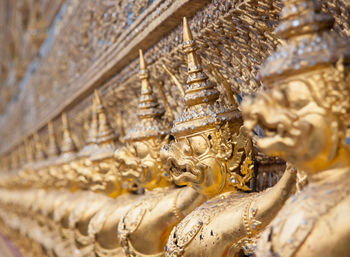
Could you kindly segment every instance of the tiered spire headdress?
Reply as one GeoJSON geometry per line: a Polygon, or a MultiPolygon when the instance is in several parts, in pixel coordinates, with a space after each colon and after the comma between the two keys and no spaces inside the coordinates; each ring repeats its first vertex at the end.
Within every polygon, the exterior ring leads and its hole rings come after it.
{"type": "Polygon", "coordinates": [[[22,167],[26,164],[27,160],[26,159],[26,154],[25,145],[23,142],[21,145],[20,143],[19,150],[20,166],[21,167],[22,167]]]}
{"type": "Polygon", "coordinates": [[[63,138],[61,150],[63,156],[67,156],[75,154],[77,149],[75,144],[71,136],[70,130],[66,113],[62,113],[63,134],[63,138]]]}
{"type": "Polygon", "coordinates": [[[175,136],[184,136],[201,131],[213,128],[221,124],[222,122],[236,118],[240,118],[241,116],[237,109],[222,104],[217,101],[220,95],[215,84],[211,82],[203,71],[201,64],[201,59],[197,52],[197,46],[195,41],[192,36],[189,25],[185,17],[183,20],[183,51],[187,54],[188,66],[188,74],[185,91],[184,101],[185,105],[185,109],[178,119],[174,120],[174,125],[171,131],[175,136]]]}
{"type": "Polygon", "coordinates": [[[90,129],[90,135],[89,133],[91,143],[97,143],[97,150],[91,156],[91,160],[98,160],[106,158],[112,157],[114,153],[116,136],[109,122],[105,109],[103,105],[99,94],[96,89],[94,93],[95,95],[95,100],[96,116],[93,115],[92,125],[90,129]],[[96,136],[94,135],[96,131],[96,136]],[[97,133],[96,130],[97,128],[97,133]]]}
{"type": "Polygon", "coordinates": [[[43,148],[43,145],[37,132],[33,134],[34,142],[34,150],[35,150],[34,154],[35,158],[35,162],[33,164],[33,168],[35,169],[39,169],[46,166],[47,164],[46,155],[43,148]]]}
{"type": "Polygon", "coordinates": [[[34,138],[35,155],[35,160],[36,162],[41,161],[43,161],[45,158],[46,157],[43,149],[42,142],[40,140],[38,133],[34,133],[33,139],[34,138]]]}
{"type": "Polygon", "coordinates": [[[91,122],[87,139],[86,141],[87,145],[96,145],[97,143],[98,122],[98,119],[96,107],[96,102],[94,98],[92,104],[91,122]]]}
{"type": "Polygon", "coordinates": [[[350,39],[341,37],[337,32],[331,30],[334,21],[330,15],[322,13],[320,3],[315,0],[296,0],[290,1],[284,0],[284,7],[281,14],[282,21],[275,31],[284,40],[283,44],[278,47],[275,53],[266,60],[260,72],[260,77],[265,81],[268,86],[280,87],[286,83],[286,79],[290,79],[294,76],[303,76],[301,80],[307,80],[311,90],[313,91],[312,95],[315,101],[321,106],[331,111],[338,116],[339,120],[338,126],[342,127],[341,131],[345,131],[349,124],[350,102],[350,90],[346,76],[348,76],[350,60],[350,39]],[[311,71],[310,76],[304,74],[311,71]]]}
{"type": "Polygon", "coordinates": [[[96,101],[97,100],[93,99],[92,106],[91,117],[91,121],[85,146],[83,147],[79,153],[79,156],[88,156],[90,155],[98,149],[97,146],[98,122],[98,118],[96,108],[96,101]]]}
{"type": "Polygon", "coordinates": [[[57,145],[56,138],[55,138],[53,126],[52,121],[49,121],[48,126],[49,141],[49,145],[47,151],[48,157],[50,158],[54,158],[58,156],[59,154],[59,149],[57,145]]]}
{"type": "Polygon", "coordinates": [[[116,138],[115,134],[109,122],[103,105],[99,94],[97,90],[95,90],[96,111],[98,116],[98,126],[97,141],[99,145],[111,145],[114,149],[114,142],[116,138]]]}
{"type": "Polygon", "coordinates": [[[153,90],[149,81],[149,72],[143,54],[142,50],[140,50],[140,68],[139,77],[141,81],[141,94],[139,102],[138,107],[137,115],[139,119],[138,123],[128,132],[125,138],[126,141],[133,141],[145,139],[152,137],[157,137],[168,134],[168,129],[162,121],[160,117],[164,114],[164,110],[160,108],[157,100],[154,95],[153,90]]]}
{"type": "Polygon", "coordinates": [[[15,147],[11,152],[10,157],[11,155],[11,170],[17,170],[19,166],[19,160],[17,150],[15,147]]]}
{"type": "Polygon", "coordinates": [[[24,165],[24,167],[25,169],[32,168],[33,165],[35,161],[35,147],[34,143],[35,143],[33,139],[29,138],[28,138],[24,141],[25,151],[25,157],[26,161],[24,165]]]}
{"type": "Polygon", "coordinates": [[[350,47],[349,40],[341,37],[335,32],[330,30],[333,24],[333,19],[329,14],[321,13],[321,7],[319,1],[311,0],[284,0],[284,6],[281,13],[281,22],[276,29],[276,34],[285,40],[270,57],[266,61],[260,71],[259,77],[266,81],[269,81],[297,73],[304,72],[319,66],[335,63],[342,57],[344,58],[344,64],[350,64],[350,47]]]}
{"type": "Polygon", "coordinates": [[[29,138],[26,140],[25,141],[26,158],[28,164],[33,163],[35,159],[35,154],[34,147],[33,143],[34,145],[33,139],[29,138]]]}

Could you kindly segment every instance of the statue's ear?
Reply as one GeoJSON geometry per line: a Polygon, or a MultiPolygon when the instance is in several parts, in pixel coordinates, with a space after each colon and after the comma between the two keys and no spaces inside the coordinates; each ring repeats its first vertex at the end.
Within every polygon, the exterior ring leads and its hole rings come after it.
{"type": "Polygon", "coordinates": [[[332,121],[331,124],[330,123],[332,133],[331,134],[331,141],[332,141],[330,153],[329,152],[328,159],[329,161],[333,160],[336,156],[338,151],[339,145],[339,138],[340,136],[338,122],[336,121],[332,121]]]}
{"type": "Polygon", "coordinates": [[[229,172],[236,172],[236,171],[239,167],[242,161],[242,159],[244,152],[242,151],[238,151],[238,149],[235,149],[233,155],[231,159],[230,157],[228,164],[229,172]]]}

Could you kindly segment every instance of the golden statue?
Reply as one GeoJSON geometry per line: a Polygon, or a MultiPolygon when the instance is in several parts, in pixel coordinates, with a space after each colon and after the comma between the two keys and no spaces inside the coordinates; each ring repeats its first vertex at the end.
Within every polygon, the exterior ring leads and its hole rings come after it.
{"type": "Polygon", "coordinates": [[[250,189],[248,183],[253,176],[252,153],[252,144],[245,132],[240,112],[237,106],[227,106],[219,102],[219,93],[213,84],[209,82],[201,66],[201,59],[196,52],[197,47],[190,30],[186,18],[184,18],[183,46],[188,58],[188,79],[184,99],[186,106],[185,111],[175,123],[172,131],[176,141],[162,148],[162,158],[169,166],[175,182],[180,185],[189,185],[210,199],[185,217],[172,231],[166,246],[166,256],[240,256],[243,247],[244,253],[250,253],[254,250],[256,236],[271,220],[278,211],[295,187],[295,172],[287,170],[284,176],[274,188],[262,193],[248,193],[250,189]]]}
{"type": "MultiPolygon", "coordinates": [[[[84,192],[84,198],[77,204],[76,204],[69,214],[69,228],[74,231],[75,245],[75,255],[80,256],[85,256],[90,254],[93,249],[93,238],[89,234],[88,227],[91,220],[95,215],[99,211],[105,206],[114,204],[114,200],[106,195],[116,197],[126,192],[123,188],[117,172],[116,162],[114,161],[115,141],[116,137],[109,123],[99,95],[95,90],[92,112],[92,118],[86,147],[84,147],[78,155],[79,157],[76,161],[71,163],[71,167],[79,173],[80,183],[86,189],[90,189],[91,191],[84,192]],[[105,194],[98,194],[94,192],[100,192],[105,194]]],[[[123,202],[119,200],[120,204],[123,202]]]]}
{"type": "MultiPolygon", "coordinates": [[[[91,151],[89,158],[91,164],[89,168],[90,169],[89,188],[95,192],[101,192],[110,196],[115,197],[125,192],[118,177],[117,166],[116,162],[114,160],[114,156],[116,136],[109,123],[106,112],[104,108],[99,94],[97,90],[95,90],[95,106],[98,123],[96,136],[97,148],[95,151],[91,151]]],[[[91,125],[91,129],[94,129],[94,122],[94,118],[91,125]]]]}
{"type": "MultiPolygon", "coordinates": [[[[71,168],[78,174],[79,188],[83,190],[89,189],[92,180],[93,174],[89,168],[92,164],[89,158],[92,154],[98,151],[98,116],[96,108],[96,99],[94,98],[92,102],[91,119],[90,127],[89,128],[88,133],[85,144],[81,150],[77,153],[78,157],[71,164],[71,168]]],[[[96,92],[94,97],[98,97],[98,92],[96,92]]]]}
{"type": "Polygon", "coordinates": [[[11,174],[14,171],[11,171],[11,162],[9,157],[8,160],[8,171],[3,174],[0,182],[3,187],[10,188],[16,188],[18,187],[27,188],[34,184],[34,183],[37,178],[37,176],[34,170],[35,156],[35,144],[34,139],[28,139],[24,142],[24,150],[23,157],[25,161],[21,167],[15,175],[11,174]]]}
{"type": "Polygon", "coordinates": [[[333,21],[330,16],[321,12],[319,2],[311,0],[299,0],[297,1],[284,1],[282,12],[282,20],[276,31],[284,41],[268,59],[261,70],[260,74],[268,89],[251,102],[247,103],[243,109],[246,127],[253,128],[259,123],[267,136],[257,140],[259,148],[268,154],[279,156],[307,173],[309,182],[300,193],[290,198],[259,240],[256,256],[281,256],[285,257],[298,256],[350,256],[350,222],[348,213],[350,213],[350,153],[345,141],[346,130],[349,124],[350,100],[348,72],[347,66],[350,60],[350,41],[340,37],[331,29],[333,21]]]}
{"type": "Polygon", "coordinates": [[[72,254],[74,242],[74,234],[69,229],[69,215],[79,199],[79,197],[83,198],[84,196],[83,192],[70,193],[68,190],[76,187],[78,174],[70,167],[71,163],[77,158],[77,149],[72,137],[68,122],[67,116],[64,112],[62,115],[63,134],[62,143],[60,154],[54,161],[51,161],[48,167],[50,176],[52,177],[53,187],[60,189],[57,191],[48,191],[49,194],[55,194],[55,201],[50,201],[44,200],[47,210],[47,218],[51,228],[55,233],[54,237],[57,244],[54,245],[54,252],[60,256],[66,256],[72,254]]]}
{"type": "MultiPolygon", "coordinates": [[[[54,220],[54,213],[59,206],[69,199],[70,194],[69,191],[59,190],[49,190],[50,186],[62,189],[71,187],[75,180],[75,175],[69,168],[70,162],[76,158],[76,148],[74,142],[71,137],[66,114],[64,112],[62,116],[63,130],[63,141],[60,155],[58,155],[60,151],[59,150],[55,139],[51,121],[48,125],[49,137],[49,145],[47,151],[48,158],[44,160],[43,148],[37,135],[33,135],[36,142],[35,156],[36,156],[36,163],[33,167],[32,172],[37,173],[33,180],[39,188],[44,188],[48,191],[36,190],[27,192],[28,195],[32,195],[28,202],[31,204],[31,208],[24,208],[24,210],[32,209],[32,225],[36,223],[37,232],[31,233],[34,237],[44,233],[47,240],[43,240],[43,246],[47,252],[53,253],[60,244],[63,239],[60,230],[61,225],[54,220]]],[[[36,240],[39,242],[39,238],[33,238],[36,240]]]]}
{"type": "MultiPolygon", "coordinates": [[[[43,145],[38,134],[39,133],[34,133],[33,138],[33,144],[32,149],[33,153],[33,157],[35,161],[28,166],[23,168],[24,169],[19,169],[18,176],[18,178],[23,179],[24,179],[26,186],[40,187],[43,186],[41,178],[42,176],[44,181],[47,177],[47,173],[46,175],[45,171],[48,163],[46,161],[46,155],[43,149],[43,145]]],[[[17,182],[23,185],[23,181],[15,179],[15,184],[17,180],[17,182]]]]}
{"type": "Polygon", "coordinates": [[[186,189],[174,189],[168,175],[164,170],[160,161],[159,150],[168,140],[168,128],[165,120],[161,118],[164,112],[159,106],[149,82],[147,66],[141,50],[140,53],[140,63],[141,95],[137,114],[139,118],[139,122],[125,137],[126,146],[115,151],[115,157],[124,186],[128,191],[135,193],[117,197],[112,206],[102,209],[91,221],[89,228],[90,234],[95,237],[95,251],[98,256],[122,256],[122,244],[124,253],[128,255],[137,253],[154,256],[163,255],[163,250],[167,236],[172,228],[182,216],[181,211],[186,213],[186,209],[192,210],[198,201],[198,195],[195,191],[186,189]],[[144,232],[152,229],[152,237],[144,237],[144,232]],[[186,192],[187,196],[178,201],[178,195],[186,192]],[[140,195],[143,189],[147,190],[145,195],[140,195]],[[115,233],[119,222],[118,235],[115,233]],[[157,226],[162,223],[162,226],[157,226]]]}
{"type": "MultiPolygon", "coordinates": [[[[77,174],[75,171],[70,168],[70,163],[77,158],[77,148],[72,138],[71,133],[68,122],[68,119],[66,113],[62,113],[62,121],[63,135],[62,142],[61,151],[60,155],[56,158],[52,160],[48,160],[49,163],[47,168],[49,174],[52,178],[53,187],[58,188],[68,188],[66,189],[74,188],[75,186],[77,174]]],[[[52,138],[49,142],[53,142],[52,138]]]]}
{"type": "MultiPolygon", "coordinates": [[[[62,179],[64,176],[58,177],[54,175],[58,174],[60,175],[64,172],[61,170],[65,164],[69,163],[70,159],[67,158],[67,156],[72,156],[74,153],[70,151],[69,152],[68,154],[60,155],[60,151],[57,144],[54,132],[52,121],[48,122],[48,128],[49,144],[47,150],[46,158],[40,161],[35,163],[34,169],[29,170],[34,174],[31,174],[35,176],[35,180],[31,182],[37,187],[49,189],[53,187],[64,187],[68,181],[66,179],[62,179]],[[62,156],[66,156],[63,159],[62,156]]],[[[36,152],[37,151],[43,152],[42,147],[42,146],[36,148],[36,152]]],[[[36,145],[40,144],[38,143],[39,139],[38,137],[36,145]]],[[[68,127],[68,124],[64,125],[68,127]]],[[[44,156],[43,153],[40,155],[44,156]]]]}
{"type": "MultiPolygon", "coordinates": [[[[62,11],[52,7],[55,0],[42,0],[48,4],[37,4],[33,10],[42,17],[55,23],[35,27],[51,29],[51,38],[39,52],[39,45],[29,51],[20,36],[10,37],[9,47],[1,48],[0,81],[0,256],[4,246],[12,241],[25,257],[118,257],[242,256],[324,257],[350,255],[350,221],[347,214],[350,210],[350,160],[349,156],[350,110],[350,43],[339,35],[350,35],[347,1],[285,0],[276,34],[270,29],[277,24],[280,1],[262,0],[235,4],[231,1],[135,1],[91,1],[85,6],[76,1],[56,0],[62,11]],[[139,78],[141,93],[137,108],[129,108],[135,102],[128,86],[135,82],[135,47],[146,48],[152,64],[148,67],[141,50],[139,78]],[[191,27],[197,33],[194,40],[187,19],[183,20],[183,48],[177,47],[181,32],[175,24],[180,13],[191,15],[191,27]],[[39,54],[39,62],[29,66],[25,78],[16,62],[28,63],[39,54]],[[119,138],[109,122],[113,115],[120,132],[119,138]],[[164,77],[167,72],[180,91],[178,93],[164,77]],[[270,51],[275,51],[261,67],[261,62],[270,51]],[[164,111],[156,97],[157,93],[162,97],[164,111]],[[103,89],[103,99],[97,90],[89,94],[96,87],[103,89]],[[58,132],[55,126],[60,123],[59,110],[63,120],[58,132]],[[38,129],[32,135],[21,141],[32,129],[38,129]],[[124,123],[133,127],[124,134],[124,123]],[[186,75],[186,84],[176,78],[186,75]],[[49,119],[46,130],[41,123],[49,119]],[[160,91],[154,92],[152,80],[160,91]],[[247,99],[239,106],[241,95],[247,99]],[[250,99],[245,95],[250,92],[255,96],[250,99]],[[130,115],[134,110],[137,116],[136,120],[130,115]],[[178,55],[179,49],[184,51],[183,57],[178,55]],[[334,15],[335,26],[329,15],[334,15]],[[85,104],[91,98],[92,106],[85,104]],[[179,113],[175,121],[173,113],[179,113]],[[260,74],[253,78],[259,68],[260,74]]],[[[30,5],[15,2],[0,9],[0,14],[7,14],[5,39],[8,33],[26,35],[25,23],[33,24],[30,5]],[[24,30],[16,31],[16,24],[24,30]]]]}

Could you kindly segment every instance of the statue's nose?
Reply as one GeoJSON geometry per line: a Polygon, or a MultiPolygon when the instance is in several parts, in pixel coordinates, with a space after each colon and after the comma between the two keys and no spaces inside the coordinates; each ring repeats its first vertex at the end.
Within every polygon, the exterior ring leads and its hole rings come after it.
{"type": "Polygon", "coordinates": [[[253,128],[256,124],[258,119],[259,119],[260,114],[264,112],[269,105],[269,101],[268,101],[263,97],[255,97],[257,98],[252,98],[248,99],[243,102],[241,107],[245,126],[248,129],[253,129],[253,128]]]}
{"type": "Polygon", "coordinates": [[[160,153],[160,158],[163,164],[167,164],[167,162],[170,156],[171,147],[168,143],[168,145],[165,145],[161,148],[160,153]]]}

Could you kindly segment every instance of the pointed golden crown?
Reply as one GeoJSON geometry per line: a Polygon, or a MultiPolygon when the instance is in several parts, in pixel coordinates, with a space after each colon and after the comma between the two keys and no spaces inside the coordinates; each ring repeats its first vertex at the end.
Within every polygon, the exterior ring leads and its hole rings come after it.
{"type": "Polygon", "coordinates": [[[100,145],[106,144],[110,144],[114,145],[114,141],[116,137],[112,128],[109,122],[103,105],[99,94],[97,90],[94,91],[95,95],[96,111],[98,118],[98,124],[97,139],[97,143],[100,145]]]}
{"type": "Polygon", "coordinates": [[[9,163],[8,156],[7,155],[3,155],[1,158],[0,165],[1,163],[0,170],[2,172],[7,172],[11,169],[9,167],[9,163]]]}
{"type": "Polygon", "coordinates": [[[26,140],[25,141],[25,145],[26,159],[27,163],[31,163],[34,162],[35,156],[34,152],[36,151],[34,151],[33,140],[29,138],[26,140]]]}
{"type": "Polygon", "coordinates": [[[162,123],[161,117],[164,113],[164,110],[159,107],[159,103],[154,95],[153,90],[149,81],[149,73],[146,62],[144,58],[142,50],[139,50],[140,60],[140,68],[139,77],[141,81],[141,94],[138,106],[137,117],[138,115],[139,121],[135,127],[130,130],[126,135],[125,140],[130,141],[140,140],[151,137],[156,137],[168,134],[168,128],[162,123]]]}
{"type": "Polygon", "coordinates": [[[45,158],[46,157],[44,152],[43,149],[42,143],[37,132],[33,134],[33,136],[35,144],[35,160],[38,161],[43,161],[45,158]]]}
{"type": "Polygon", "coordinates": [[[313,0],[284,0],[284,6],[281,13],[281,22],[276,29],[276,34],[280,36],[284,41],[270,57],[266,61],[260,71],[258,77],[266,80],[271,80],[277,77],[303,72],[321,65],[336,63],[339,58],[343,57],[346,64],[350,62],[350,47],[349,40],[342,38],[335,32],[330,30],[333,24],[333,19],[329,14],[321,13],[320,2],[313,0]]]}
{"type": "Polygon", "coordinates": [[[58,156],[59,154],[59,150],[54,133],[54,131],[52,121],[49,121],[48,126],[49,141],[49,145],[47,151],[47,153],[49,158],[54,158],[58,156]]]}
{"type": "Polygon", "coordinates": [[[217,101],[220,95],[219,91],[216,89],[216,85],[209,80],[207,76],[203,71],[201,64],[201,59],[197,52],[197,46],[190,30],[190,28],[186,18],[184,16],[183,23],[183,51],[186,53],[188,62],[188,74],[185,91],[184,102],[186,107],[180,117],[174,121],[174,125],[171,131],[175,136],[181,136],[213,128],[223,122],[241,117],[241,115],[238,111],[217,101]]]}
{"type": "Polygon", "coordinates": [[[85,156],[89,156],[94,152],[97,150],[98,146],[98,137],[97,139],[98,133],[98,117],[96,109],[96,103],[95,99],[93,99],[92,104],[91,117],[91,121],[85,146],[80,150],[79,155],[80,157],[85,156]]]}
{"type": "MultiPolygon", "coordinates": [[[[97,148],[90,156],[90,160],[97,161],[107,158],[111,158],[113,156],[115,148],[115,142],[116,136],[109,122],[105,109],[103,105],[99,94],[97,90],[94,91],[95,98],[97,122],[97,131],[95,142],[97,143],[97,148]]],[[[92,123],[96,122],[95,121],[96,117],[93,117],[92,123]]],[[[92,124],[92,130],[96,128],[94,128],[95,124],[92,124]]],[[[91,131],[93,138],[94,131],[91,131]]]]}
{"type": "Polygon", "coordinates": [[[11,155],[11,169],[14,170],[18,169],[19,167],[19,158],[18,151],[16,148],[12,150],[11,155]]]}
{"type": "Polygon", "coordinates": [[[62,154],[66,155],[75,153],[77,148],[71,136],[71,135],[68,123],[67,115],[64,111],[64,113],[62,113],[62,117],[63,133],[63,138],[61,150],[62,154]]]}
{"type": "Polygon", "coordinates": [[[18,149],[19,153],[20,165],[22,167],[27,162],[26,157],[25,144],[23,143],[19,145],[19,151],[18,149]]]}
{"type": "Polygon", "coordinates": [[[98,123],[98,118],[96,108],[96,103],[94,98],[92,103],[91,120],[90,127],[89,129],[88,136],[86,141],[87,145],[93,144],[97,144],[98,123]]]}
{"type": "Polygon", "coordinates": [[[11,154],[9,151],[6,155],[5,159],[6,161],[5,160],[7,167],[7,171],[11,171],[12,169],[12,159],[11,154]]]}

